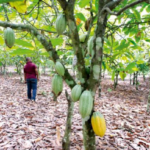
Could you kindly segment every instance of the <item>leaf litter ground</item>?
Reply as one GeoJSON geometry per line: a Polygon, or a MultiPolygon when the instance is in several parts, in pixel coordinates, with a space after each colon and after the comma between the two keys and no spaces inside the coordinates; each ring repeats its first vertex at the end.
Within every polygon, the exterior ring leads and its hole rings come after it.
{"type": "MultiPolygon", "coordinates": [[[[61,141],[65,130],[65,126],[67,111],[67,102],[65,96],[65,89],[70,93],[70,91],[66,84],[64,86],[63,92],[58,98],[58,102],[53,102],[51,94],[51,78],[48,76],[42,76],[38,85],[37,101],[33,102],[26,99],[26,85],[19,82],[19,76],[15,75],[9,77],[5,77],[1,75],[0,78],[0,144],[0,150],[23,150],[27,149],[34,150],[62,150],[61,141]]],[[[146,150],[150,149],[150,116],[146,114],[146,110],[149,87],[148,83],[148,79],[144,82],[141,78],[140,83],[139,90],[135,90],[134,86],[129,85],[129,81],[119,81],[119,84],[116,90],[113,90],[113,84],[111,80],[107,79],[103,79],[102,84],[102,94],[101,98],[98,98],[98,92],[96,96],[95,107],[95,111],[100,111],[105,117],[107,125],[107,130],[105,136],[102,138],[96,136],[96,146],[97,150],[146,150]]],[[[76,102],[74,108],[72,123],[71,144],[70,150],[82,150],[83,148],[82,124],[81,117],[78,111],[78,102],[76,102]]]]}

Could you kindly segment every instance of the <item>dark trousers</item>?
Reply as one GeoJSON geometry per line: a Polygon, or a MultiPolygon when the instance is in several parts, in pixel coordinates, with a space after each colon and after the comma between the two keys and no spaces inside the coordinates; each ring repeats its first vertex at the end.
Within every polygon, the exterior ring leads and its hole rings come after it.
{"type": "Polygon", "coordinates": [[[28,99],[34,100],[35,101],[36,100],[37,86],[37,79],[31,78],[29,79],[27,79],[27,93],[28,99]]]}

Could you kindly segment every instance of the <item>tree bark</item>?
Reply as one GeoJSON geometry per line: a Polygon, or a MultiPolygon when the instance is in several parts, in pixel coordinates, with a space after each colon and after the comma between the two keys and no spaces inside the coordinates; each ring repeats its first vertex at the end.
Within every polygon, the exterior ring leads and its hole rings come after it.
{"type": "Polygon", "coordinates": [[[130,86],[132,82],[132,74],[130,74],[130,86]]]}
{"type": "Polygon", "coordinates": [[[95,142],[95,135],[91,125],[91,119],[90,119],[84,123],[83,126],[83,134],[84,140],[83,138],[84,146],[84,150],[95,150],[96,149],[95,142]]]}
{"type": "Polygon", "coordinates": [[[115,75],[114,84],[114,88],[115,90],[118,84],[118,79],[119,71],[116,71],[115,75]]]}
{"type": "Polygon", "coordinates": [[[134,72],[133,74],[133,85],[135,85],[135,77],[136,79],[135,75],[136,76],[134,72]]]}
{"type": "Polygon", "coordinates": [[[138,90],[138,84],[139,86],[138,77],[138,70],[135,74],[135,80],[136,86],[136,90],[138,90]]]}
{"type": "Polygon", "coordinates": [[[67,118],[65,132],[64,136],[62,140],[62,144],[63,150],[69,150],[70,148],[70,141],[69,137],[70,139],[71,128],[71,124],[72,116],[73,112],[74,102],[72,102],[71,98],[68,94],[67,91],[65,92],[68,103],[68,109],[67,118]]]}

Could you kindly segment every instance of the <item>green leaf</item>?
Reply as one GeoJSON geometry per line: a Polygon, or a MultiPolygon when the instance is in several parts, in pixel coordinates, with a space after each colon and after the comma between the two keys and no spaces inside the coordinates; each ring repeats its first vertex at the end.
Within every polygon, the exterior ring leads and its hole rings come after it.
{"type": "Polygon", "coordinates": [[[120,77],[123,81],[125,79],[126,75],[127,74],[123,71],[122,71],[120,72],[119,73],[120,77]]]}
{"type": "Polygon", "coordinates": [[[97,12],[98,10],[98,2],[100,1],[96,0],[95,1],[95,6],[97,12]]]}
{"type": "Polygon", "coordinates": [[[61,38],[54,38],[52,39],[51,40],[52,44],[54,47],[58,45],[61,45],[63,43],[63,39],[61,38]]]}
{"type": "Polygon", "coordinates": [[[137,64],[143,64],[144,62],[144,60],[139,60],[138,59],[137,64]]]}
{"type": "Polygon", "coordinates": [[[0,5],[2,3],[13,2],[20,1],[24,1],[22,0],[0,0],[0,5]]]}
{"type": "Polygon", "coordinates": [[[81,8],[84,8],[88,3],[89,5],[90,0],[80,0],[79,3],[78,3],[81,8]]]}
{"type": "Polygon", "coordinates": [[[136,36],[135,35],[135,39],[137,43],[139,42],[141,38],[136,36]]]}
{"type": "Polygon", "coordinates": [[[141,8],[140,11],[141,12],[144,10],[147,5],[147,3],[143,3],[141,8]]]}
{"type": "Polygon", "coordinates": [[[137,46],[136,42],[130,38],[128,38],[128,42],[129,41],[135,46],[137,46]]]}
{"type": "Polygon", "coordinates": [[[29,49],[25,49],[19,48],[17,50],[13,50],[11,53],[10,51],[10,55],[29,55],[33,53],[35,51],[33,51],[29,49]]]}
{"type": "Polygon", "coordinates": [[[145,39],[146,42],[150,42],[150,39],[148,38],[145,39]]]}
{"type": "Polygon", "coordinates": [[[86,20],[85,16],[81,13],[78,13],[77,12],[76,17],[81,19],[82,21],[86,21],[86,20]]]}
{"type": "Polygon", "coordinates": [[[125,67],[125,71],[133,70],[131,69],[135,67],[136,67],[136,63],[135,62],[131,62],[133,63],[128,64],[126,68],[125,67]]]}
{"type": "Polygon", "coordinates": [[[148,5],[146,9],[147,12],[150,12],[150,5],[148,5]]]}
{"type": "Polygon", "coordinates": [[[139,11],[138,11],[134,9],[133,11],[135,16],[138,21],[142,20],[141,19],[141,17],[139,11]]]}
{"type": "Polygon", "coordinates": [[[15,44],[20,45],[24,47],[32,47],[34,46],[30,43],[29,43],[26,41],[18,39],[16,39],[15,42],[15,44]]]}
{"type": "Polygon", "coordinates": [[[125,42],[126,44],[126,40],[122,40],[119,46],[115,48],[117,49],[115,50],[121,50],[125,48],[126,48],[127,44],[126,46],[125,42]]]}
{"type": "Polygon", "coordinates": [[[143,50],[144,49],[139,46],[131,46],[131,48],[137,50],[137,49],[143,51],[143,50]]]}
{"type": "Polygon", "coordinates": [[[108,92],[112,92],[112,89],[110,88],[107,89],[108,92]]]}
{"type": "Polygon", "coordinates": [[[0,35],[0,44],[3,45],[4,44],[4,40],[0,35]]]}

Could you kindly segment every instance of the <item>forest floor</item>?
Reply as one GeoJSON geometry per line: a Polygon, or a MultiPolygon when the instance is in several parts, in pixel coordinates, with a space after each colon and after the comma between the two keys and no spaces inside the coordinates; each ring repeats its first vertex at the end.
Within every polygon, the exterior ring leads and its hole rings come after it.
{"type": "MultiPolygon", "coordinates": [[[[27,100],[26,93],[26,84],[20,83],[19,76],[17,75],[13,75],[5,77],[2,75],[0,75],[0,150],[23,150],[27,149],[32,150],[62,150],[61,141],[65,130],[65,126],[67,111],[67,101],[65,97],[65,90],[67,89],[70,94],[70,91],[66,84],[64,84],[64,88],[62,94],[58,98],[58,103],[54,102],[51,95],[51,77],[47,76],[41,76],[38,86],[37,100],[38,101],[34,102],[27,100]]],[[[119,85],[117,86],[116,90],[113,90],[113,82],[108,78],[102,80],[102,94],[101,98],[98,98],[98,92],[96,96],[95,107],[95,111],[100,111],[104,116],[106,120],[107,126],[107,130],[105,136],[102,138],[96,136],[96,144],[97,150],[146,150],[150,149],[150,115],[146,114],[147,101],[148,95],[149,90],[148,79],[144,82],[141,77],[140,81],[139,90],[136,90],[134,86],[130,85],[128,80],[123,81],[119,81],[119,85]]],[[[74,108],[72,124],[71,143],[70,150],[83,150],[82,124],[81,117],[78,111],[78,106],[79,102],[76,102],[74,108]]]]}

